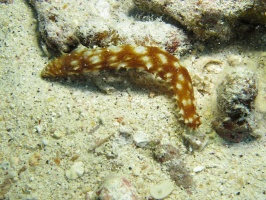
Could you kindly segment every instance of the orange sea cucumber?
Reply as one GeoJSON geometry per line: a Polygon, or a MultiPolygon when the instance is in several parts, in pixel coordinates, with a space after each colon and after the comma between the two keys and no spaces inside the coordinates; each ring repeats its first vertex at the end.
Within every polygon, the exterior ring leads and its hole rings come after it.
{"type": "Polygon", "coordinates": [[[178,111],[185,124],[189,127],[193,129],[197,128],[201,124],[199,116],[196,111],[194,95],[192,83],[190,76],[186,68],[181,65],[176,57],[165,51],[157,47],[149,46],[135,46],[126,45],[122,46],[113,46],[106,48],[86,49],[88,48],[79,48],[68,54],[65,54],[58,58],[51,61],[43,70],[41,74],[42,77],[61,77],[71,75],[76,75],[83,74],[95,71],[110,69],[121,69],[119,68],[133,69],[133,68],[149,72],[156,77],[159,77],[166,82],[169,87],[173,90],[175,99],[176,99],[178,107],[178,111]]]}

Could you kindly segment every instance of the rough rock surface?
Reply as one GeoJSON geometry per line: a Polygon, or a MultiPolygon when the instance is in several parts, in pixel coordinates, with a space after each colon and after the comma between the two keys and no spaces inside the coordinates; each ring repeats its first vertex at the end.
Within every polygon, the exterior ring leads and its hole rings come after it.
{"type": "Polygon", "coordinates": [[[172,53],[179,52],[188,49],[189,45],[187,37],[183,32],[183,31],[172,25],[165,23],[158,19],[152,19],[144,21],[134,19],[134,17],[130,17],[131,11],[134,7],[132,0],[128,0],[121,2],[113,0],[94,0],[88,1],[82,0],[77,3],[74,1],[69,0],[57,1],[46,1],[30,0],[30,3],[37,13],[39,25],[39,30],[44,41],[43,49],[57,51],[69,52],[75,48],[80,43],[88,47],[92,47],[95,45],[103,47],[111,45],[129,44],[136,45],[155,45],[165,49],[172,53]]]}
{"type": "Polygon", "coordinates": [[[249,119],[252,112],[254,101],[258,93],[257,85],[256,81],[256,77],[253,72],[243,68],[242,71],[238,71],[226,76],[226,80],[225,80],[218,86],[217,91],[217,100],[218,106],[221,116],[217,120],[212,123],[215,130],[221,137],[229,141],[234,142],[238,142],[242,141],[248,137],[252,133],[251,123],[249,119]]]}
{"type": "Polygon", "coordinates": [[[253,26],[259,24],[266,25],[266,17],[265,13],[266,7],[266,0],[244,0],[246,1],[238,0],[193,0],[187,1],[165,0],[134,0],[136,5],[143,10],[148,12],[152,11],[162,15],[170,16],[171,17],[194,32],[198,38],[204,40],[210,38],[218,38],[221,40],[228,40],[234,36],[237,36],[245,33],[253,26]]]}

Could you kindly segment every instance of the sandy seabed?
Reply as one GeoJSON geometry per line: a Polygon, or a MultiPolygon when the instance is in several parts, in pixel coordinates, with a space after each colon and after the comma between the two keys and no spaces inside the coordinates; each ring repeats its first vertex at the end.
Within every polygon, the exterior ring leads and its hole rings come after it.
{"type": "Polygon", "coordinates": [[[194,180],[194,186],[189,190],[176,186],[172,192],[165,199],[254,199],[261,200],[266,199],[266,138],[265,131],[266,125],[265,118],[266,110],[265,105],[266,89],[266,54],[261,50],[248,50],[246,46],[233,45],[216,50],[185,55],[180,61],[190,70],[192,79],[196,80],[204,77],[205,83],[198,83],[195,89],[196,100],[202,120],[202,131],[206,131],[210,138],[208,145],[201,151],[188,153],[182,142],[180,127],[174,113],[175,106],[168,94],[157,89],[141,88],[124,80],[125,85],[114,84],[114,90],[109,94],[105,94],[89,81],[76,81],[51,82],[40,78],[40,72],[48,62],[48,58],[44,55],[40,47],[35,16],[31,8],[23,1],[18,0],[10,4],[0,4],[0,98],[0,175],[0,199],[86,199],[94,199],[103,179],[111,173],[118,173],[126,177],[136,189],[141,200],[150,197],[150,187],[170,178],[162,165],[153,159],[152,152],[148,149],[136,147],[135,143],[122,136],[121,132],[143,133],[150,140],[159,140],[163,143],[170,143],[179,148],[182,158],[194,180]],[[230,69],[229,62],[236,68],[242,66],[247,67],[257,73],[259,93],[255,105],[257,131],[261,138],[238,143],[230,143],[218,137],[210,127],[210,123],[214,119],[216,111],[216,86],[230,69]],[[72,179],[66,178],[66,172],[77,162],[83,163],[84,172],[72,179]],[[197,90],[202,84],[206,86],[207,92],[201,93],[197,90]],[[95,151],[90,151],[96,147],[95,151]]]}

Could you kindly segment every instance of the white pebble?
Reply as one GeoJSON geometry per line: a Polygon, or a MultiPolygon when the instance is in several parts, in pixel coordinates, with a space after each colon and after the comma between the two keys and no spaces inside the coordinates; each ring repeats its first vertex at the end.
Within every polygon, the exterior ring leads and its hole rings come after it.
{"type": "Polygon", "coordinates": [[[36,127],[35,125],[35,128],[37,132],[37,133],[41,134],[42,132],[42,126],[41,125],[37,125],[36,127]]]}
{"type": "Polygon", "coordinates": [[[53,136],[52,134],[53,138],[58,139],[62,138],[64,135],[65,134],[61,131],[56,130],[53,134],[53,136]]]}
{"type": "Polygon", "coordinates": [[[49,142],[46,138],[42,138],[41,141],[42,145],[47,146],[48,146],[49,142]]]}
{"type": "Polygon", "coordinates": [[[148,144],[150,141],[146,133],[144,132],[138,131],[140,132],[136,132],[133,137],[134,142],[136,145],[137,146],[143,148],[147,145],[148,145],[148,144]]]}
{"type": "Polygon", "coordinates": [[[162,199],[166,197],[171,194],[174,189],[174,185],[170,180],[166,180],[161,183],[156,185],[151,186],[150,191],[152,197],[156,199],[162,199]]]}
{"type": "Polygon", "coordinates": [[[125,135],[131,135],[133,131],[133,129],[131,127],[127,126],[121,126],[119,130],[120,134],[125,135]]]}
{"type": "Polygon", "coordinates": [[[196,167],[192,170],[196,173],[203,171],[205,168],[205,166],[198,166],[196,167]]]}
{"type": "Polygon", "coordinates": [[[83,162],[79,161],[80,162],[75,162],[70,168],[69,170],[66,170],[66,177],[71,180],[76,179],[79,177],[80,177],[84,174],[84,170],[85,171],[83,162]]]}
{"type": "Polygon", "coordinates": [[[14,103],[13,105],[11,102],[10,107],[10,109],[14,109],[16,107],[14,103]]]}

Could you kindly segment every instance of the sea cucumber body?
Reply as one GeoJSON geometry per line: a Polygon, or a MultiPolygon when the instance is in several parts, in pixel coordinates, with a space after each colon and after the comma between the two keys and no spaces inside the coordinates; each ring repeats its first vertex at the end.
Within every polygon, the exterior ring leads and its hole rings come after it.
{"type": "Polygon", "coordinates": [[[134,46],[126,45],[124,46],[113,46],[106,48],[86,49],[88,48],[79,48],[68,54],[65,54],[58,58],[51,61],[44,69],[41,74],[42,77],[62,77],[72,75],[76,75],[88,73],[95,71],[110,69],[118,69],[122,68],[131,69],[136,69],[146,71],[152,74],[156,77],[159,77],[167,83],[166,85],[172,89],[174,93],[174,97],[177,102],[179,113],[185,124],[189,127],[195,129],[201,124],[199,116],[196,111],[193,88],[190,76],[186,68],[181,65],[176,57],[165,51],[157,47],[149,46],[134,46]]]}

